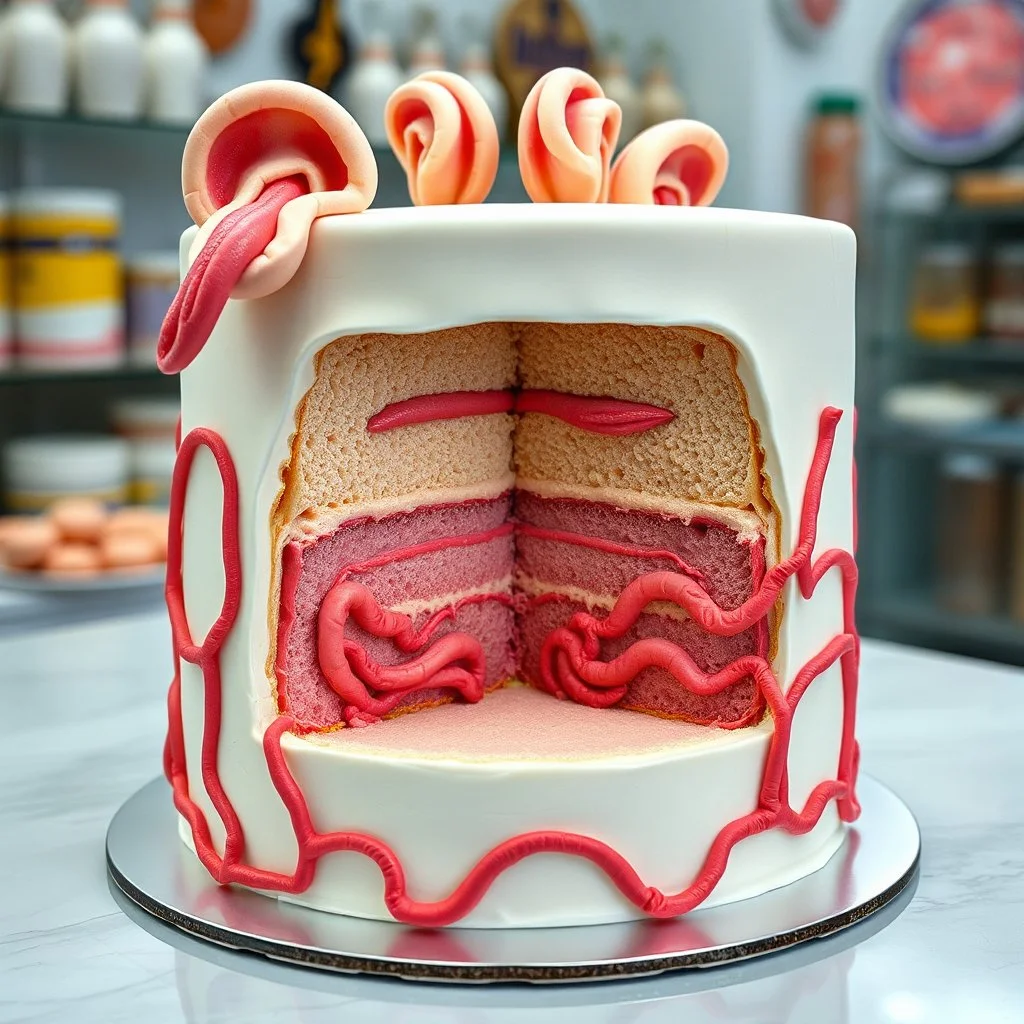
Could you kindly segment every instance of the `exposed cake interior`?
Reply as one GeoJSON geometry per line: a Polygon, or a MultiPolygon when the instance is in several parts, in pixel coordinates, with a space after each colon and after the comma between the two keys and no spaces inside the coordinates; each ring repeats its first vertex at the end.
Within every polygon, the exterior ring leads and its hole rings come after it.
{"type": "MultiPolygon", "coordinates": [[[[458,699],[472,701],[514,679],[562,696],[551,641],[582,614],[595,621],[606,617],[628,586],[655,573],[678,573],[694,580],[720,609],[736,609],[754,594],[778,549],[778,518],[763,469],[761,440],[737,372],[737,351],[727,339],[702,329],[598,324],[493,323],[413,335],[362,335],[336,339],[317,356],[315,382],[299,404],[289,460],[272,520],[276,580],[270,609],[277,702],[307,731],[362,724],[458,699]]],[[[618,636],[603,638],[587,656],[610,662],[646,639],[668,640],[705,672],[714,672],[749,654],[770,656],[776,611],[731,636],[707,632],[678,603],[649,602],[618,636]]],[[[698,724],[738,728],[761,720],[764,705],[751,678],[742,679],[713,695],[695,695],[661,667],[645,667],[629,680],[617,706],[698,724]]]]}

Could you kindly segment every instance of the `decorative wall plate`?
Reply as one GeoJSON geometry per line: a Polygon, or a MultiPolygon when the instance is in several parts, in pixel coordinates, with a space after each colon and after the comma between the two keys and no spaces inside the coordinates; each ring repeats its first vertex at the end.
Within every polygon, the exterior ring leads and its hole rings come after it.
{"type": "Polygon", "coordinates": [[[898,15],[882,48],[878,85],[879,103],[883,124],[894,141],[910,154],[928,162],[949,165],[971,164],[995,155],[1024,136],[1024,0],[915,0],[898,15]]]}

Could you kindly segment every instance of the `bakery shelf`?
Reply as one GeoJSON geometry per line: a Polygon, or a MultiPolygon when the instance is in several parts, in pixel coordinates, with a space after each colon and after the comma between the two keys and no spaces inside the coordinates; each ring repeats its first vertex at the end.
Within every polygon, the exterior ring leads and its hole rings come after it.
{"type": "Polygon", "coordinates": [[[880,224],[883,228],[887,226],[899,229],[906,225],[914,225],[940,220],[945,223],[952,223],[965,225],[995,223],[1024,223],[1024,204],[980,206],[969,206],[958,204],[953,204],[930,210],[885,210],[880,224]]]}
{"type": "Polygon", "coordinates": [[[898,422],[884,420],[872,426],[862,428],[863,441],[876,447],[897,449],[926,454],[939,454],[953,449],[987,455],[1005,461],[1024,461],[1024,421],[1000,421],[989,425],[966,428],[928,430],[898,422]]]}
{"type": "Polygon", "coordinates": [[[1024,624],[1005,616],[971,616],[954,614],[937,606],[931,593],[926,590],[912,590],[884,597],[859,610],[862,628],[867,628],[874,635],[963,654],[1024,664],[1024,624]]]}
{"type": "Polygon", "coordinates": [[[22,368],[12,367],[0,370],[0,388],[29,384],[40,384],[109,381],[142,381],[162,379],[164,375],[154,366],[139,366],[128,364],[122,364],[114,366],[92,369],[67,370],[22,368]]]}
{"type": "Polygon", "coordinates": [[[56,115],[32,114],[0,111],[0,130],[61,131],[67,130],[127,134],[142,138],[165,137],[178,139],[183,145],[191,126],[163,124],[144,120],[94,119],[71,113],[56,115]]]}
{"type": "Polygon", "coordinates": [[[894,345],[899,347],[897,354],[905,355],[917,360],[959,366],[993,366],[1018,368],[1024,373],[1024,341],[1006,341],[984,337],[957,344],[938,344],[921,341],[911,336],[894,339],[885,338],[879,339],[879,345],[886,351],[893,351],[894,345]]]}

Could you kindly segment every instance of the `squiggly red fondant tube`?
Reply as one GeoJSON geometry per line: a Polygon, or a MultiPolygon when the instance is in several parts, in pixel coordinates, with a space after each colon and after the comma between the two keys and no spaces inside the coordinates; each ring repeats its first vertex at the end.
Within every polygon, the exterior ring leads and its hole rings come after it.
{"type": "Polygon", "coordinates": [[[534,202],[605,203],[609,193],[609,169],[621,126],[621,110],[617,104],[605,97],[600,85],[589,75],[578,69],[558,68],[543,76],[529,93],[521,114],[518,137],[519,166],[526,191],[534,202]]]}
{"type": "Polygon", "coordinates": [[[416,206],[482,203],[489,192],[497,174],[499,155],[499,138],[493,116],[479,91],[462,76],[446,71],[428,71],[399,87],[389,98],[385,112],[385,125],[389,142],[407,176],[410,197],[416,206]]]}
{"type": "Polygon", "coordinates": [[[289,281],[302,262],[312,222],[320,216],[359,212],[367,208],[376,191],[377,171],[372,151],[357,124],[339,105],[319,91],[295,82],[262,82],[243,86],[221,97],[200,118],[186,142],[182,175],[185,204],[200,229],[192,248],[193,263],[163,324],[158,347],[158,365],[167,374],[183,370],[202,349],[228,298],[257,298],[274,292],[289,281]]]}
{"type": "Polygon", "coordinates": [[[218,434],[206,429],[194,430],[183,440],[173,478],[167,592],[175,645],[176,673],[168,694],[169,730],[164,752],[164,772],[173,785],[175,806],[188,822],[199,859],[217,882],[296,894],[309,888],[320,858],[335,851],[354,851],[374,861],[382,875],[385,906],[395,919],[411,925],[437,927],[455,923],[474,909],[500,874],[525,858],[542,853],[580,857],[594,864],[626,898],[650,916],[668,919],[688,912],[703,903],[723,876],[733,848],[744,839],[774,828],[801,835],[814,828],[829,801],[836,800],[842,820],[855,821],[860,810],[854,793],[860,755],[854,735],[859,646],[853,617],[857,571],[850,553],[834,548],[812,561],[821,491],[839,411],[830,408],[823,414],[818,445],[805,492],[797,559],[787,559],[787,576],[797,575],[801,595],[808,600],[825,574],[838,567],[843,581],[843,630],[801,668],[785,691],[764,659],[754,658],[710,676],[686,666],[683,682],[707,692],[726,687],[737,670],[752,674],[773,714],[774,726],[756,807],[720,830],[696,876],[680,892],[668,894],[645,884],[631,864],[610,846],[588,836],[558,831],[537,831],[512,837],[484,854],[447,897],[427,903],[409,896],[402,864],[393,850],[378,838],[350,831],[320,832],[315,829],[306,800],[286,761],[282,741],[298,725],[288,714],[277,717],[264,732],[263,749],[270,778],[289,816],[299,852],[293,872],[267,870],[243,862],[245,839],[241,822],[220,780],[218,757],[222,708],[220,651],[236,620],[241,592],[237,482],[229,453],[218,434]],[[181,573],[182,517],[192,461],[201,446],[213,455],[223,484],[223,552],[225,595],[222,612],[202,643],[193,641],[185,614],[181,573]],[[800,809],[790,806],[788,764],[792,719],[810,685],[837,662],[842,664],[843,720],[837,779],[819,782],[800,809]],[[225,829],[222,852],[217,851],[206,815],[190,796],[181,706],[180,660],[197,665],[203,674],[204,714],[200,775],[225,829]]]}
{"type": "Polygon", "coordinates": [[[721,136],[708,125],[692,120],[673,120],[647,129],[630,142],[616,160],[611,172],[609,201],[613,203],[689,206],[708,205],[715,199],[725,180],[728,168],[728,150],[721,136]]]}

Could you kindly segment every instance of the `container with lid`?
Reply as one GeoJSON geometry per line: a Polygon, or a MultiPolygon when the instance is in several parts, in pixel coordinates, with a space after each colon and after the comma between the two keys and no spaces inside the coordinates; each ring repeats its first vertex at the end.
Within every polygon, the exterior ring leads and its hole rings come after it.
{"type": "Polygon", "coordinates": [[[175,398],[149,397],[120,399],[111,406],[110,416],[115,432],[129,441],[174,441],[180,412],[180,402],[175,398]]]}
{"type": "Polygon", "coordinates": [[[1009,610],[1013,618],[1019,622],[1024,623],[1024,469],[1018,468],[1013,481],[1011,503],[1010,546],[1011,563],[1009,587],[1009,610]]]}
{"type": "Polygon", "coordinates": [[[902,385],[891,389],[882,399],[882,410],[889,419],[925,430],[938,430],[990,423],[999,417],[1002,402],[999,395],[992,391],[966,388],[950,382],[929,382],[902,385]]]}
{"type": "Polygon", "coordinates": [[[4,193],[0,193],[0,370],[10,364],[13,353],[12,291],[11,235],[8,199],[4,193]]]}
{"type": "Polygon", "coordinates": [[[15,335],[19,362],[27,366],[52,369],[109,366],[119,362],[123,354],[123,280],[117,248],[120,228],[121,204],[119,194],[107,190],[33,189],[15,193],[13,205],[15,304],[15,335]]]}
{"type": "Polygon", "coordinates": [[[163,320],[176,294],[180,277],[178,252],[174,251],[141,254],[128,259],[126,268],[128,355],[131,362],[138,365],[155,365],[158,337],[163,320]]]}
{"type": "Polygon", "coordinates": [[[176,449],[173,437],[169,440],[138,440],[132,442],[130,454],[131,476],[130,495],[134,503],[164,507],[169,506],[171,482],[176,458],[176,449]]]}
{"type": "Polygon", "coordinates": [[[981,313],[978,286],[977,260],[973,249],[965,244],[951,242],[927,246],[920,255],[914,282],[910,313],[910,327],[914,334],[923,341],[942,343],[960,343],[970,340],[979,332],[981,313]]]}
{"type": "Polygon", "coordinates": [[[69,31],[64,20],[57,11],[53,0],[13,0],[4,18],[6,79],[3,97],[5,108],[26,113],[59,114],[67,109],[70,61],[69,54],[69,31]]]}
{"type": "Polygon", "coordinates": [[[938,586],[939,603],[947,611],[961,615],[991,615],[997,611],[1000,597],[1001,565],[1003,561],[1004,494],[998,466],[994,459],[968,452],[953,452],[942,461],[939,517],[938,586]]]}
{"type": "Polygon", "coordinates": [[[8,441],[3,450],[4,499],[8,510],[19,512],[41,512],[59,498],[74,496],[90,497],[109,503],[121,503],[127,499],[129,476],[129,445],[123,439],[98,435],[42,435],[8,441]]]}
{"type": "Polygon", "coordinates": [[[146,82],[145,99],[145,113],[148,118],[159,123],[191,125],[204,109],[208,53],[206,45],[194,25],[192,16],[193,0],[155,0],[151,25],[144,48],[146,82]]]}
{"type": "Polygon", "coordinates": [[[985,308],[986,328],[994,337],[1014,341],[1024,340],[1024,243],[1002,245],[994,249],[992,254],[988,293],[985,308]]]}
{"type": "Polygon", "coordinates": [[[841,222],[853,228],[858,227],[860,203],[860,164],[861,132],[858,99],[853,94],[823,94],[816,101],[806,143],[805,192],[805,211],[809,216],[841,222]]]}
{"type": "Polygon", "coordinates": [[[143,94],[143,34],[129,7],[128,0],[87,0],[86,10],[76,23],[72,32],[73,91],[76,108],[87,117],[121,120],[137,119],[141,115],[143,94]]]}

